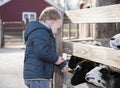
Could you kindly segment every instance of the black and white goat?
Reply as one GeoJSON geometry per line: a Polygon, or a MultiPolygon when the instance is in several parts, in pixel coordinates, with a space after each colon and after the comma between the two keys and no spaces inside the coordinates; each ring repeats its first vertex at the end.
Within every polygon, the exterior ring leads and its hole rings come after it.
{"type": "Polygon", "coordinates": [[[110,43],[110,47],[114,48],[115,49],[120,49],[120,33],[115,35],[111,38],[110,43]]]}
{"type": "Polygon", "coordinates": [[[73,75],[71,79],[71,83],[72,85],[76,85],[86,82],[85,77],[86,73],[93,69],[97,64],[91,61],[86,60],[82,60],[84,61],[79,62],[76,67],[74,71],[73,75]]]}
{"type": "Polygon", "coordinates": [[[98,66],[93,69],[87,73],[85,78],[87,82],[91,83],[101,88],[120,88],[120,73],[119,73],[112,71],[111,70],[108,66],[105,66],[101,65],[99,66],[98,66]]]}
{"type": "Polygon", "coordinates": [[[73,75],[71,79],[71,84],[75,86],[76,85],[86,82],[85,77],[86,73],[88,72],[96,66],[98,66],[98,63],[97,63],[83,59],[84,58],[80,58],[78,57],[72,56],[70,60],[68,66],[73,69],[74,69],[73,75]]]}

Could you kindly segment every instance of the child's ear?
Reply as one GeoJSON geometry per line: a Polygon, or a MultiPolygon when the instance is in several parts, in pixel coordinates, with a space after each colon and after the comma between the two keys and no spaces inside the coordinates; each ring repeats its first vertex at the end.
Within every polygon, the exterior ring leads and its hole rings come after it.
{"type": "Polygon", "coordinates": [[[50,22],[50,26],[52,26],[54,22],[54,20],[51,20],[50,22]]]}

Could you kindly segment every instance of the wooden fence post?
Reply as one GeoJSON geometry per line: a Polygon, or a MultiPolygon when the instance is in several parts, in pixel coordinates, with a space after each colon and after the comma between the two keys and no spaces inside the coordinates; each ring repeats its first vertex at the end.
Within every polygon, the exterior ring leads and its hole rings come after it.
{"type": "Polygon", "coordinates": [[[0,47],[3,47],[3,29],[2,20],[0,18],[0,47]]]}
{"type": "MultiPolygon", "coordinates": [[[[63,86],[63,74],[60,69],[57,68],[59,67],[55,67],[55,72],[54,79],[53,83],[54,81],[53,88],[62,88],[63,86]]],[[[63,51],[62,38],[62,32],[61,31],[63,30],[59,30],[56,36],[56,41],[57,53],[62,56],[63,51]]]]}
{"type": "Polygon", "coordinates": [[[24,30],[22,32],[22,36],[23,42],[25,45],[24,34],[25,30],[27,26],[29,23],[29,19],[27,17],[23,22],[24,26],[24,30]]]}

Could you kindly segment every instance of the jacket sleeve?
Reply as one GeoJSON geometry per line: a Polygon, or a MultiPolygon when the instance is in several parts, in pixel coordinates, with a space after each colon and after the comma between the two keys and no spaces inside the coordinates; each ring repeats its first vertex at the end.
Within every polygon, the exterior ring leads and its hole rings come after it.
{"type": "Polygon", "coordinates": [[[56,66],[58,66],[58,68],[62,69],[66,66],[66,62],[64,62],[62,63],[56,66]]]}
{"type": "Polygon", "coordinates": [[[49,44],[50,44],[49,39],[50,39],[50,35],[48,31],[47,33],[47,30],[41,29],[39,29],[35,31],[31,34],[32,37],[33,49],[35,53],[36,57],[44,61],[51,63],[55,63],[58,59],[59,56],[58,56],[56,52],[49,44]]]}

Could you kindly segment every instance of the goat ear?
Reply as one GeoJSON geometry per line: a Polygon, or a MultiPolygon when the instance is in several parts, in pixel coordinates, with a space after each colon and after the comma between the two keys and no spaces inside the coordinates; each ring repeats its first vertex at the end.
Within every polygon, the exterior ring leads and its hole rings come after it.
{"type": "Polygon", "coordinates": [[[111,74],[114,78],[120,78],[120,73],[112,71],[111,74]]]}

